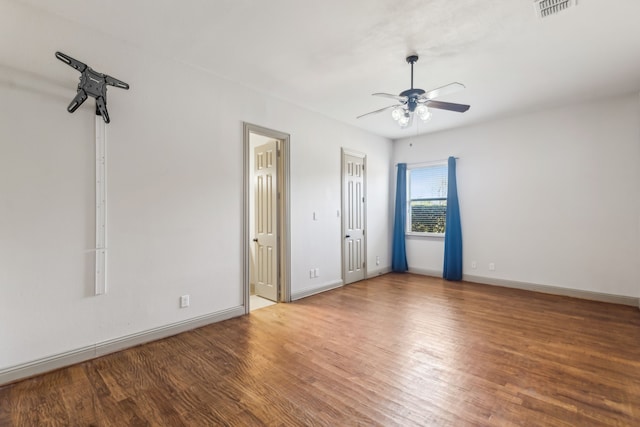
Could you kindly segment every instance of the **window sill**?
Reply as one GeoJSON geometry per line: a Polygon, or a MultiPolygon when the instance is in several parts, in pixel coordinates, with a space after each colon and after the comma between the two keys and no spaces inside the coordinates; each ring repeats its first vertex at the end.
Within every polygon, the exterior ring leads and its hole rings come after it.
{"type": "Polygon", "coordinates": [[[441,239],[445,237],[445,233],[429,233],[411,232],[407,232],[404,234],[408,237],[432,238],[441,239]]]}

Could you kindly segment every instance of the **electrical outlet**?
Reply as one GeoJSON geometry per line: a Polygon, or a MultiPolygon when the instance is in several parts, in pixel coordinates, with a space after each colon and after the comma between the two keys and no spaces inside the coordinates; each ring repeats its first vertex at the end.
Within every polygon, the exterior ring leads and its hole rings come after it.
{"type": "Polygon", "coordinates": [[[378,256],[376,256],[376,265],[379,265],[380,263],[380,257],[378,256]]]}
{"type": "Polygon", "coordinates": [[[314,274],[314,269],[311,269],[309,272],[309,276],[310,278],[314,278],[315,277],[314,274]]]}
{"type": "Polygon", "coordinates": [[[493,263],[489,263],[489,269],[490,271],[494,271],[495,269],[495,263],[491,262],[493,263]]]}
{"type": "Polygon", "coordinates": [[[317,277],[315,278],[319,277],[320,274],[319,269],[320,268],[315,268],[314,271],[314,277],[317,277]]]}
{"type": "Polygon", "coordinates": [[[180,308],[184,308],[189,307],[190,303],[190,296],[188,295],[184,295],[180,297],[180,308]]]}
{"type": "Polygon", "coordinates": [[[471,263],[471,267],[472,269],[476,269],[477,267],[477,263],[476,261],[472,261],[471,263]]]}

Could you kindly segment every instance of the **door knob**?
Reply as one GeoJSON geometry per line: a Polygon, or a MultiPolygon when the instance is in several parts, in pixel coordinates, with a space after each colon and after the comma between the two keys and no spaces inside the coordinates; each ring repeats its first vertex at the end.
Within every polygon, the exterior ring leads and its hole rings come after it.
{"type": "Polygon", "coordinates": [[[257,240],[259,239],[255,238],[254,237],[253,242],[257,242],[256,243],[259,241],[257,240]]]}
{"type": "Polygon", "coordinates": [[[345,235],[345,238],[349,238],[352,236],[349,235],[345,235]]]}

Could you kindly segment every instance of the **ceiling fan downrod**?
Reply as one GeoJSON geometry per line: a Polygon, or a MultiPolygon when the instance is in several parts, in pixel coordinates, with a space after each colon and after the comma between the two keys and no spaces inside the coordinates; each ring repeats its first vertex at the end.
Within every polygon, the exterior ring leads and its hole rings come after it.
{"type": "Polygon", "coordinates": [[[406,58],[407,63],[411,64],[411,88],[404,91],[400,93],[400,96],[406,97],[406,108],[411,112],[415,111],[418,105],[418,97],[426,92],[421,89],[414,88],[413,82],[414,78],[414,64],[418,59],[418,55],[411,55],[406,58]]]}
{"type": "Polygon", "coordinates": [[[411,89],[413,89],[413,80],[414,75],[413,68],[414,63],[420,58],[416,55],[411,55],[406,58],[407,64],[408,62],[411,66],[411,89]]]}

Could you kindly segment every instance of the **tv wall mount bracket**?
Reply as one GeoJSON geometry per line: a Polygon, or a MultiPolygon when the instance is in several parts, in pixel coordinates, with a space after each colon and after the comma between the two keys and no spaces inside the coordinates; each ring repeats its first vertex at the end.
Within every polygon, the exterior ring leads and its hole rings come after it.
{"type": "Polygon", "coordinates": [[[96,115],[101,115],[105,123],[109,123],[110,120],[107,108],[107,86],[114,86],[128,91],[129,85],[124,82],[105,74],[97,72],[85,64],[61,52],[56,52],[55,57],[81,73],[80,80],[77,89],[77,93],[67,108],[69,113],[75,112],[84,102],[90,96],[96,99],[96,115]]]}

